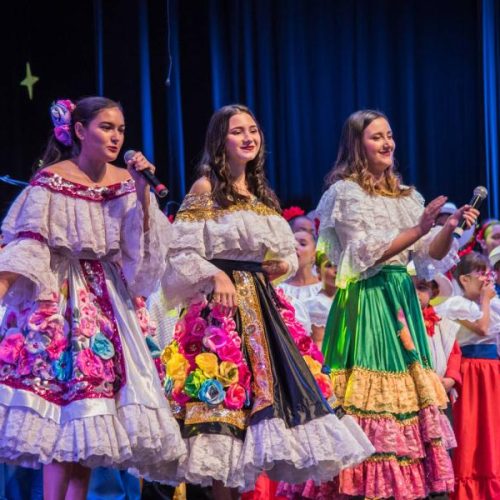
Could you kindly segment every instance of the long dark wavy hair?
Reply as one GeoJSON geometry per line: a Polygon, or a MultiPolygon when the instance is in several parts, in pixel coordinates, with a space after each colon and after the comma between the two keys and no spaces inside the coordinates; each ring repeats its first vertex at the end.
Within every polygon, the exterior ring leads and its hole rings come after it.
{"type": "Polygon", "coordinates": [[[80,99],[76,102],[76,106],[72,113],[71,126],[72,145],[66,146],[56,140],[53,130],[51,132],[43,154],[36,164],[34,168],[43,168],[53,164],[79,155],[81,148],[80,139],[76,136],[74,127],[76,122],[80,122],[85,128],[95,118],[100,111],[110,108],[118,108],[123,112],[121,104],[105,97],[95,96],[91,96],[80,99]]]}
{"type": "Polygon", "coordinates": [[[250,109],[240,104],[233,104],[222,107],[212,115],[207,130],[205,139],[204,152],[198,168],[200,176],[206,176],[211,183],[213,199],[223,208],[241,201],[248,201],[248,197],[238,192],[235,188],[231,178],[229,165],[226,158],[226,140],[229,128],[230,117],[240,113],[245,113],[252,117],[257,125],[261,140],[260,148],[255,158],[246,164],[246,180],[249,191],[263,203],[281,214],[281,210],[278,198],[269,186],[264,170],[265,156],[264,136],[258,123],[250,109]]]}
{"type": "Polygon", "coordinates": [[[406,196],[410,194],[413,188],[402,187],[400,177],[397,173],[394,164],[384,171],[384,182],[377,182],[368,169],[368,163],[362,141],[364,131],[376,118],[383,118],[388,121],[386,115],[379,111],[371,110],[359,110],[350,115],[345,122],[342,129],[337,158],[333,168],[324,179],[327,187],[339,180],[349,179],[355,181],[366,191],[371,194],[378,194],[393,197],[406,196]]]}

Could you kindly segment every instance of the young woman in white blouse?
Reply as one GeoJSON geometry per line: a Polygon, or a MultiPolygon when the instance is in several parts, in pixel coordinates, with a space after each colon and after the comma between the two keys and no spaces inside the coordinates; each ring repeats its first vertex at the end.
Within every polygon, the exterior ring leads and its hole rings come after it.
{"type": "Polygon", "coordinates": [[[424,207],[424,200],[414,188],[402,185],[394,169],[395,140],[387,117],[378,111],[362,110],[352,114],[344,124],[336,164],[326,179],[329,186],[316,210],[320,217],[320,236],[326,240],[331,260],[337,267],[337,291],[327,324],[323,346],[325,361],[332,369],[335,391],[339,404],[359,422],[376,448],[376,453],[358,466],[342,471],[340,481],[342,493],[373,498],[422,498],[431,493],[452,491],[454,482],[453,471],[445,448],[454,441],[440,410],[446,407],[446,394],[432,367],[422,316],[412,281],[405,269],[412,253],[418,273],[428,278],[436,268],[449,268],[454,263],[452,233],[462,215],[471,224],[478,212],[465,206],[448,218],[443,228],[431,229],[446,198],[442,195],[424,207]]]}
{"type": "Polygon", "coordinates": [[[164,281],[166,295],[172,305],[181,304],[187,307],[176,327],[173,343],[163,353],[167,373],[165,386],[189,449],[188,458],[181,463],[175,476],[165,475],[165,479],[213,486],[215,499],[237,498],[237,490],[251,489],[260,473],[265,470],[270,478],[298,482],[310,478],[318,480],[335,474],[350,463],[357,463],[370,454],[373,449],[352,419],[337,418],[326,400],[331,394],[330,378],[321,371],[322,356],[304,329],[295,319],[292,306],[271,285],[270,280],[279,276],[293,274],[297,267],[295,241],[286,220],[281,216],[279,204],[264,175],[264,141],[262,132],[250,110],[242,105],[229,105],[215,112],[208,126],[200,178],[195,182],[177,214],[174,225],[175,235],[168,253],[169,264],[164,281]]]}
{"type": "Polygon", "coordinates": [[[152,477],[152,464],[165,470],[186,451],[178,427],[163,396],[159,377],[147,346],[155,344],[150,337],[154,330],[148,320],[143,299],[163,274],[171,230],[139,170],[155,168],[138,152],[130,159],[127,170],[113,165],[123,144],[125,125],[122,109],[118,103],[103,97],[87,97],[74,104],[68,100],[57,101],[50,107],[54,128],[42,159],[43,165],[12,205],[2,225],[5,247],[0,253],[0,298],[8,306],[0,330],[0,461],[32,467],[44,466],[44,496],[45,500],[86,499],[91,468],[102,466],[133,469],[141,475],[152,477]]]}

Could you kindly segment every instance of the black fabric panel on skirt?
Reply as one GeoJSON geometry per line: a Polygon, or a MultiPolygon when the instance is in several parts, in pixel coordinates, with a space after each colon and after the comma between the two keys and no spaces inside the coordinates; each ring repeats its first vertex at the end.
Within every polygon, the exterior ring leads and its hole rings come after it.
{"type": "Polygon", "coordinates": [[[268,345],[273,377],[274,395],[274,401],[272,405],[258,411],[251,416],[249,425],[253,425],[265,419],[278,418],[283,420],[288,427],[293,427],[333,412],[321,391],[286,327],[277,309],[277,305],[279,300],[272,286],[267,279],[261,280],[256,273],[262,273],[262,267],[260,263],[217,259],[210,261],[229,275],[232,280],[232,271],[242,271],[251,273],[259,299],[264,326],[264,332],[268,345]]]}

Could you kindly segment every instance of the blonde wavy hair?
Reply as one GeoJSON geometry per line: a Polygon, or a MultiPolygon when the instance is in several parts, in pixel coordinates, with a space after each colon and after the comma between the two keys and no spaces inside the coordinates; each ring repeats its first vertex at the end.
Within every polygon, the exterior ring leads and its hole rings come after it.
{"type": "Polygon", "coordinates": [[[387,117],[381,112],[373,110],[360,110],[351,114],[344,123],[342,130],[337,158],[333,168],[324,179],[327,187],[340,180],[348,179],[358,183],[367,193],[393,197],[408,196],[413,191],[413,187],[402,187],[400,177],[396,170],[394,163],[384,171],[384,180],[378,183],[368,169],[368,163],[362,141],[364,131],[376,118],[383,118],[388,121],[387,117]]]}

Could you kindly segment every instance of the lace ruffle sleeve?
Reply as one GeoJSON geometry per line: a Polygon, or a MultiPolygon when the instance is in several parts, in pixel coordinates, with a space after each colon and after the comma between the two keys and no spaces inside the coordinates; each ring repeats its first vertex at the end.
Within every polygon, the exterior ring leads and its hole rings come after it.
{"type": "Polygon", "coordinates": [[[210,243],[211,235],[207,233],[206,222],[212,214],[213,208],[210,192],[202,195],[187,194],[173,224],[174,236],[168,252],[167,269],[162,280],[162,285],[169,307],[187,303],[196,298],[210,293],[213,288],[213,278],[220,270],[208,261],[206,244],[210,243]]]}
{"type": "Polygon", "coordinates": [[[28,186],[20,194],[10,207],[9,211],[2,224],[2,235],[6,245],[0,252],[0,271],[11,272],[19,275],[4,298],[4,303],[12,305],[18,305],[31,300],[50,300],[57,291],[57,283],[50,266],[51,254],[47,243],[48,227],[48,210],[50,193],[46,192],[43,188],[28,186]]]}
{"type": "MultiPolygon", "coordinates": [[[[434,259],[429,256],[429,252],[430,246],[434,238],[441,230],[441,226],[435,226],[430,232],[414,244],[413,249],[412,257],[414,261],[417,275],[426,280],[432,280],[437,273],[444,273],[457,264],[459,260],[458,254],[459,246],[458,240],[454,238],[449,251],[443,259],[439,260],[434,259]]],[[[421,207],[420,213],[424,210],[424,199],[419,195],[418,203],[421,207]]]]}
{"type": "Polygon", "coordinates": [[[325,241],[330,259],[337,265],[337,286],[344,289],[349,282],[356,281],[362,277],[366,277],[376,274],[381,266],[375,264],[383,255],[399,232],[398,228],[388,226],[383,219],[377,219],[377,211],[371,196],[363,191],[359,185],[351,181],[338,181],[324,194],[318,206],[317,212],[320,218],[320,237],[325,241]]]}
{"type": "Polygon", "coordinates": [[[287,222],[276,212],[255,199],[248,202],[235,204],[225,208],[217,206],[210,193],[199,195],[187,194],[174,222],[175,233],[169,250],[167,269],[162,284],[170,306],[181,304],[211,292],[213,288],[213,276],[220,270],[208,261],[215,259],[229,259],[261,262],[268,259],[283,259],[289,263],[289,274],[295,273],[297,268],[297,259],[295,251],[295,241],[287,222]]]}
{"type": "Polygon", "coordinates": [[[151,198],[149,208],[149,230],[144,233],[144,213],[141,203],[137,200],[127,211],[124,218],[121,231],[121,251],[123,272],[129,287],[133,295],[149,296],[157,287],[159,281],[165,272],[167,251],[172,239],[173,227],[165,216],[159,209],[155,196],[151,193],[151,198]]]}

